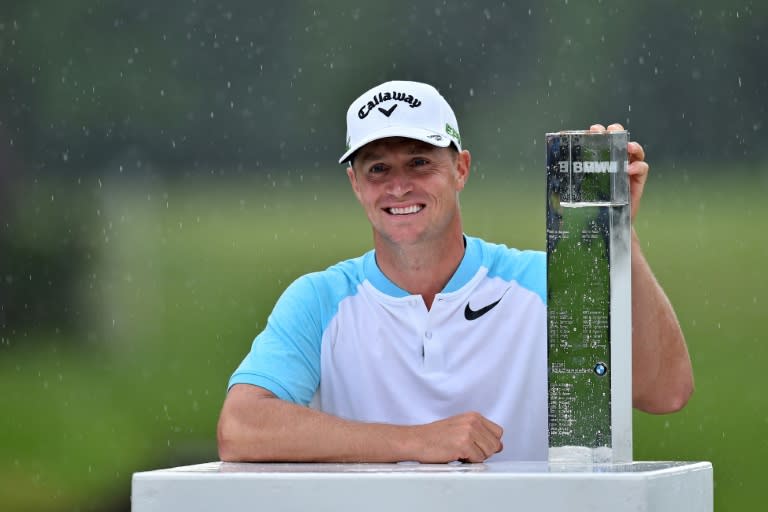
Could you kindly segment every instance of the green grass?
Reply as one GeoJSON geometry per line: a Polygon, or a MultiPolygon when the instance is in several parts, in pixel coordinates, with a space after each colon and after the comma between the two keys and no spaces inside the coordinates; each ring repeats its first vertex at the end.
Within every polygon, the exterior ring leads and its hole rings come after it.
{"type": "MultiPolygon", "coordinates": [[[[215,459],[215,425],[228,378],[263,325],[276,297],[298,275],[362,253],[370,247],[370,229],[340,170],[335,175],[286,179],[261,176],[224,182],[188,180],[152,185],[108,180],[88,196],[71,187],[71,196],[85,200],[96,248],[87,278],[82,279],[83,321],[78,333],[33,332],[11,336],[10,346],[0,350],[0,409],[0,494],[4,510],[86,510],[127,499],[131,472],[179,463],[200,462],[215,459]]],[[[635,459],[640,460],[712,460],[715,466],[717,509],[761,509],[761,464],[768,456],[768,403],[759,380],[768,353],[759,321],[768,298],[763,262],[768,254],[768,239],[762,226],[768,214],[764,199],[768,182],[755,173],[712,178],[695,170],[660,166],[654,169],[636,226],[654,270],[675,305],[688,340],[696,374],[697,392],[684,412],[666,416],[635,415],[635,459]]],[[[544,184],[522,173],[476,173],[462,197],[466,232],[518,247],[544,248],[544,184]]]]}

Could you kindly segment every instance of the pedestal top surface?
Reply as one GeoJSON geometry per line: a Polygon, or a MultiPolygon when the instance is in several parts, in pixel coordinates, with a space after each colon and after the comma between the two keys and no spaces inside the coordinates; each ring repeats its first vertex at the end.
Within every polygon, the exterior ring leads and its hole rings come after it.
{"type": "Polygon", "coordinates": [[[133,474],[132,485],[132,512],[191,512],[261,510],[336,512],[391,512],[401,510],[438,510],[442,512],[463,512],[480,507],[487,512],[518,510],[593,512],[712,512],[713,495],[712,466],[707,462],[637,462],[614,464],[587,464],[535,462],[495,462],[479,464],[358,464],[236,463],[211,462],[200,464],[133,474]]]}
{"type": "Polygon", "coordinates": [[[251,476],[280,474],[286,476],[291,473],[296,476],[344,474],[350,476],[355,474],[432,475],[486,474],[495,476],[551,473],[558,474],[613,474],[627,477],[643,475],[647,477],[649,473],[671,473],[711,468],[711,464],[707,462],[654,461],[647,462],[612,463],[596,464],[536,462],[494,462],[475,464],[454,463],[442,464],[399,463],[395,464],[353,463],[239,463],[213,462],[138,473],[135,475],[178,477],[182,474],[193,475],[234,475],[251,476]]]}

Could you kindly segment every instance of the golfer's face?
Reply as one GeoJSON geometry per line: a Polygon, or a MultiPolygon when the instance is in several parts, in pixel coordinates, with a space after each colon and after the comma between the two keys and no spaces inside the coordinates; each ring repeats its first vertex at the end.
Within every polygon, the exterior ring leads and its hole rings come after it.
{"type": "Polygon", "coordinates": [[[458,202],[458,193],[463,187],[468,171],[465,167],[463,156],[450,148],[442,148],[410,139],[398,138],[388,138],[365,145],[356,155],[353,168],[347,170],[354,190],[373,227],[375,237],[393,244],[406,244],[427,241],[445,236],[460,224],[458,202]]]}

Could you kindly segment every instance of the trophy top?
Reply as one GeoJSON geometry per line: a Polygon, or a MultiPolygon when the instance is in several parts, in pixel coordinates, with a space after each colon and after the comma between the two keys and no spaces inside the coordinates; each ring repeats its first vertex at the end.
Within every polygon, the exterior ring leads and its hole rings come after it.
{"type": "Polygon", "coordinates": [[[571,135],[592,136],[615,135],[627,135],[629,131],[625,130],[620,130],[600,132],[593,132],[589,130],[563,130],[556,132],[547,132],[546,137],[555,136],[571,135]]]}

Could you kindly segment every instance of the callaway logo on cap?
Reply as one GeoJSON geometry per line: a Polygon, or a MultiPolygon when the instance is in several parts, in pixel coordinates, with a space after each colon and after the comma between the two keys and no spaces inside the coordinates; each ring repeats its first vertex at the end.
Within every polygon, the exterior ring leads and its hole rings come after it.
{"type": "Polygon", "coordinates": [[[461,142],[456,118],[450,106],[434,87],[424,83],[405,81],[390,81],[375,87],[364,93],[351,104],[347,112],[347,137],[346,152],[340,157],[339,164],[348,161],[354,152],[370,142],[389,137],[403,137],[415,139],[440,147],[447,147],[452,143],[461,151],[461,142]]]}

